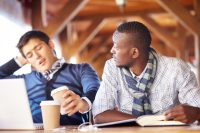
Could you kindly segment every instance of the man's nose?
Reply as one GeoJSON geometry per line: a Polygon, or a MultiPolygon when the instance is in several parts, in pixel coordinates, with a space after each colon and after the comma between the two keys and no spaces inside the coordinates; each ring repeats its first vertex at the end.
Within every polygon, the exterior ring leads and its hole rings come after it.
{"type": "Polygon", "coordinates": [[[113,55],[115,52],[114,47],[112,47],[110,51],[113,55]]]}
{"type": "Polygon", "coordinates": [[[35,58],[36,59],[40,58],[40,54],[39,53],[35,51],[34,53],[33,51],[33,54],[35,58]]]}

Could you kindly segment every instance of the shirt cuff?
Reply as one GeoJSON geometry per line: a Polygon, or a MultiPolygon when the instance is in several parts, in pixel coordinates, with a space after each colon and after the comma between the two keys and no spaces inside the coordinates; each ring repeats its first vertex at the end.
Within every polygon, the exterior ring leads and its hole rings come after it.
{"type": "Polygon", "coordinates": [[[17,63],[19,67],[22,67],[24,65],[20,63],[17,59],[17,57],[14,58],[14,59],[16,63],[17,63]]]}
{"type": "Polygon", "coordinates": [[[82,115],[83,114],[89,112],[91,110],[92,104],[90,100],[86,97],[82,97],[81,99],[85,100],[88,104],[89,105],[89,109],[88,110],[84,112],[81,112],[79,111],[82,115]]]}

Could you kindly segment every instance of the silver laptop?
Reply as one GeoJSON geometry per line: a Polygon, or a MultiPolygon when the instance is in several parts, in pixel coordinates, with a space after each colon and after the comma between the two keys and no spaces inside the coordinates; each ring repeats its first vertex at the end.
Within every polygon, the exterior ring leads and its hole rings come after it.
{"type": "Polygon", "coordinates": [[[0,82],[0,130],[5,129],[11,129],[26,130],[41,129],[43,128],[42,124],[34,124],[33,121],[30,108],[24,79],[1,79],[0,82]]]}

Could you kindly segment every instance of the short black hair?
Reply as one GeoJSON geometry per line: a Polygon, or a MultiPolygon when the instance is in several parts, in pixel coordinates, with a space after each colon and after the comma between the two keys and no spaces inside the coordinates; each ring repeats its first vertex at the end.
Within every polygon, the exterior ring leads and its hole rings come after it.
{"type": "Polygon", "coordinates": [[[25,57],[24,53],[22,51],[22,47],[26,45],[30,39],[41,39],[39,40],[44,41],[48,46],[49,44],[49,40],[50,40],[49,36],[45,33],[41,31],[37,30],[32,30],[27,32],[23,35],[22,35],[17,45],[18,50],[19,50],[22,55],[23,56],[25,57]]]}
{"type": "Polygon", "coordinates": [[[133,39],[141,44],[143,44],[144,47],[148,49],[150,46],[152,40],[150,32],[147,27],[143,24],[137,21],[130,21],[132,22],[127,22],[123,23],[117,27],[117,31],[121,33],[129,33],[133,39]]]}

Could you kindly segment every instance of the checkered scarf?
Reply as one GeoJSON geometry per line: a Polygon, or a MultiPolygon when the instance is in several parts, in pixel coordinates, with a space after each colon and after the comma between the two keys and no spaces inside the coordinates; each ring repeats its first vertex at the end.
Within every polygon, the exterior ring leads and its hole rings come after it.
{"type": "Polygon", "coordinates": [[[58,71],[62,66],[65,62],[64,58],[62,58],[58,60],[53,64],[51,69],[47,70],[41,74],[43,74],[43,75],[48,81],[52,79],[54,73],[58,71]]]}
{"type": "Polygon", "coordinates": [[[148,114],[152,114],[151,105],[150,106],[149,95],[149,89],[151,88],[151,84],[152,85],[156,75],[157,65],[157,60],[155,56],[155,54],[156,54],[154,50],[151,50],[149,53],[149,59],[147,65],[147,67],[144,74],[143,73],[143,77],[137,81],[133,78],[129,69],[127,69],[123,68],[122,70],[123,74],[124,72],[125,80],[129,88],[134,90],[133,101],[132,114],[135,116],[139,116],[148,114]]]}

